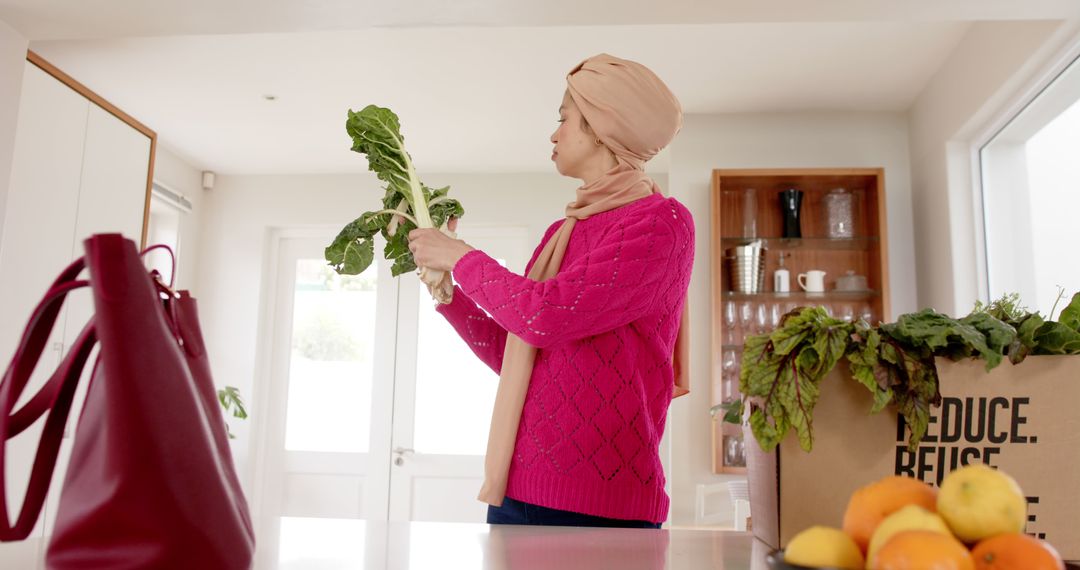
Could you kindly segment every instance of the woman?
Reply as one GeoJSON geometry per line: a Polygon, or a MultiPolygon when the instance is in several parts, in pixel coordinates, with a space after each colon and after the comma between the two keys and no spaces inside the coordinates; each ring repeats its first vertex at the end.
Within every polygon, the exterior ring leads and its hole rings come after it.
{"type": "Polygon", "coordinates": [[[489,504],[489,524],[542,524],[660,528],[669,506],[658,449],[671,399],[686,392],[685,303],[693,259],[694,233],[691,215],[679,202],[662,196],[657,185],[644,173],[644,164],[670,142],[681,126],[681,108],[676,98],[653,73],[640,64],[602,54],[582,62],[568,74],[552,158],[559,173],[583,181],[564,218],[548,228],[523,277],[510,272],[485,253],[432,229],[410,232],[410,247],[419,265],[451,272],[456,284],[452,302],[437,308],[481,359],[500,375],[480,499],[489,504]]]}

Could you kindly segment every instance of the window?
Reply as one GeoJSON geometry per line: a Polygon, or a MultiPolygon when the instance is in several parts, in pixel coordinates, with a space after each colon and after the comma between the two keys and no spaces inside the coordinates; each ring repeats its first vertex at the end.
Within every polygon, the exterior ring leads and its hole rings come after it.
{"type": "Polygon", "coordinates": [[[1058,312],[1074,292],[1080,291],[1080,266],[1075,260],[1080,204],[1080,61],[1079,57],[980,150],[982,177],[984,235],[986,253],[986,275],[989,297],[993,299],[1015,291],[1027,306],[1048,316],[1062,288],[1066,297],[1057,307],[1058,312]]]}
{"type": "MultiPolygon", "coordinates": [[[[154,181],[152,189],[147,237],[147,246],[156,245],[165,245],[172,249],[176,257],[176,265],[179,265],[181,242],[181,219],[192,210],[191,204],[185,197],[154,181]]],[[[146,264],[149,269],[157,269],[166,283],[172,281],[174,272],[173,261],[167,252],[156,250],[147,256],[146,264]]]]}
{"type": "Polygon", "coordinates": [[[286,425],[285,448],[291,451],[312,451],[368,453],[371,427],[371,404],[374,363],[375,321],[379,263],[374,263],[360,275],[342,276],[333,271],[323,258],[297,260],[293,309],[293,323],[286,425]]]}

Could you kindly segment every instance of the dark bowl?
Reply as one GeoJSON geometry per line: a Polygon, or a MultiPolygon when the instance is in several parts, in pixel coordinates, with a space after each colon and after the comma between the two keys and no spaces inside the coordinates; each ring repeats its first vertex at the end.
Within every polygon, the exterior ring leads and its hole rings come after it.
{"type": "MultiPolygon", "coordinates": [[[[842,570],[833,567],[815,568],[791,564],[784,561],[784,554],[783,550],[774,550],[767,555],[766,560],[771,570],[842,570]]],[[[1076,561],[1068,561],[1064,564],[1067,570],[1080,570],[1080,562],[1076,561]]]]}
{"type": "Polygon", "coordinates": [[[776,550],[769,553],[766,558],[770,569],[775,570],[843,570],[835,567],[827,567],[815,568],[791,564],[784,561],[784,554],[783,550],[776,550]]]}

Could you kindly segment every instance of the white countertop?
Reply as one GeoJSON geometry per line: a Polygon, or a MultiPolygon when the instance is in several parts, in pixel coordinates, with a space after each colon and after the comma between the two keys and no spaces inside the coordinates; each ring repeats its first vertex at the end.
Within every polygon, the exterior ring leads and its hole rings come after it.
{"type": "Polygon", "coordinates": [[[280,543],[271,545],[273,533],[267,528],[268,539],[260,542],[257,568],[269,570],[297,570],[351,568],[380,569],[474,568],[490,570],[513,569],[559,570],[616,568],[620,570],[696,569],[713,568],[735,569],[766,568],[764,558],[769,548],[745,533],[687,529],[667,530],[495,525],[462,523],[410,522],[379,522],[355,520],[295,519],[280,519],[280,543]],[[756,555],[759,564],[751,564],[756,555]]]}
{"type": "MultiPolygon", "coordinates": [[[[563,570],[612,568],[620,570],[695,569],[710,568],[734,570],[768,568],[764,559],[770,548],[746,533],[690,529],[661,530],[493,525],[468,523],[390,522],[336,519],[281,518],[272,521],[262,529],[257,548],[256,569],[261,570],[407,569],[563,570]]],[[[0,544],[0,567],[34,569],[31,560],[40,555],[41,544],[39,540],[20,543],[0,544]]]]}

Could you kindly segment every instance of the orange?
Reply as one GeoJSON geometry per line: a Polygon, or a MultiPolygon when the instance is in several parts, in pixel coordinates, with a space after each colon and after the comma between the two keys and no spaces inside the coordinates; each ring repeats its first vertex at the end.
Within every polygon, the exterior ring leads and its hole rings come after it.
{"type": "Polygon", "coordinates": [[[980,541],[972,551],[977,570],[1061,570],[1065,568],[1061,557],[1051,545],[1043,541],[1022,533],[1005,533],[980,541]]]}
{"type": "Polygon", "coordinates": [[[877,553],[870,570],[975,570],[975,565],[971,554],[963,544],[951,536],[932,531],[914,530],[896,533],[877,553]]]}
{"type": "Polygon", "coordinates": [[[878,525],[888,516],[908,505],[918,505],[931,512],[936,512],[937,492],[935,488],[911,477],[889,476],[865,486],[855,491],[851,496],[844,515],[842,527],[855,541],[863,552],[867,552],[869,543],[878,525]]]}

